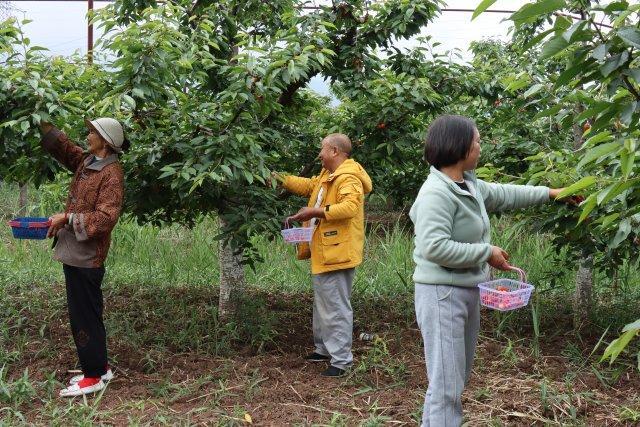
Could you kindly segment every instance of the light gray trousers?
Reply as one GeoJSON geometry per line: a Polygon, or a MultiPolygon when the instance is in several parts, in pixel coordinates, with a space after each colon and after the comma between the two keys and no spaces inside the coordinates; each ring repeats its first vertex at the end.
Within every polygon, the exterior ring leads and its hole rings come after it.
{"type": "Polygon", "coordinates": [[[331,356],[331,365],[341,369],[348,369],[353,363],[352,347],[353,325],[353,313],[350,301],[355,270],[352,268],[313,275],[314,302],[313,307],[313,334],[316,353],[331,356]]]}
{"type": "Polygon", "coordinates": [[[477,342],[480,320],[479,290],[475,287],[469,288],[454,286],[421,284],[415,283],[415,306],[417,321],[423,338],[427,370],[428,386],[425,398],[422,421],[422,427],[459,427],[462,423],[463,414],[461,399],[462,392],[470,376],[477,342]]]}

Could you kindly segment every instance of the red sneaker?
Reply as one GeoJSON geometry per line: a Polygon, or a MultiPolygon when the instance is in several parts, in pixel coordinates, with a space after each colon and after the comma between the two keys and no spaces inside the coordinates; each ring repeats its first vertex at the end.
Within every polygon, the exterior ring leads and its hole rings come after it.
{"type": "MultiPolygon", "coordinates": [[[[112,369],[108,366],[105,374],[101,376],[101,379],[105,382],[109,382],[114,376],[112,369]]],[[[81,375],[76,375],[71,378],[69,382],[70,386],[77,383],[84,379],[84,374],[79,374],[81,375]]]]}
{"type": "Polygon", "coordinates": [[[97,392],[105,388],[105,384],[101,378],[93,378],[85,377],[77,383],[73,384],[66,388],[60,391],[60,397],[72,397],[84,395],[97,392]]]}

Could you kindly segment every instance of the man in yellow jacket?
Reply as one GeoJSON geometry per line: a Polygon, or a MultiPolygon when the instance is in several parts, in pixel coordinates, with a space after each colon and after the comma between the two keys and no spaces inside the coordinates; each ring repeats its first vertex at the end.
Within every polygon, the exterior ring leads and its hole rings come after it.
{"type": "Polygon", "coordinates": [[[322,376],[341,377],[352,364],[353,313],[350,300],[355,269],[362,262],[364,242],[364,195],[372,190],[372,181],[360,164],[350,158],[351,142],[346,135],[335,133],[324,138],[319,156],[323,167],[319,175],[312,178],[284,176],[282,184],[286,190],[309,199],[307,206],[302,208],[290,220],[306,222],[315,228],[310,245],[300,245],[298,249],[298,259],[311,258],[314,294],[313,319],[313,330],[315,350],[305,358],[313,362],[330,361],[331,366],[323,372],[322,376]]]}

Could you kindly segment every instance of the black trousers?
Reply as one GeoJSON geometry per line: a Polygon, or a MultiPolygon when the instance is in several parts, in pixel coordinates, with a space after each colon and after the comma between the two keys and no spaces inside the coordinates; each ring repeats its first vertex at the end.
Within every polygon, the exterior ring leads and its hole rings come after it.
{"type": "Polygon", "coordinates": [[[83,374],[87,377],[99,377],[106,373],[107,359],[106,334],[103,318],[103,298],[101,286],[105,271],[104,267],[96,268],[85,268],[75,267],[63,264],[66,286],[67,302],[71,328],[83,374]]]}

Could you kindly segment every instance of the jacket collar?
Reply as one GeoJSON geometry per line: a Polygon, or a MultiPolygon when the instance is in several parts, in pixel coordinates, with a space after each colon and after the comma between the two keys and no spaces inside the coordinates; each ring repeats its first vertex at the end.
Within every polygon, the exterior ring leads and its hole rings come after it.
{"type": "Polygon", "coordinates": [[[353,167],[355,163],[354,159],[348,158],[341,163],[336,169],[333,173],[323,168],[324,174],[322,181],[330,182],[338,176],[345,173],[349,173],[349,169],[353,167]]]}
{"type": "Polygon", "coordinates": [[[85,158],[84,163],[86,169],[101,171],[105,167],[110,164],[114,163],[118,161],[118,154],[112,154],[100,160],[94,161],[95,155],[90,155],[85,158]]]}
{"type": "MultiPolygon", "coordinates": [[[[440,180],[453,190],[455,193],[466,196],[474,196],[467,192],[463,191],[449,176],[435,168],[435,167],[431,165],[429,177],[433,176],[436,179],[440,180]]],[[[467,171],[463,172],[464,181],[470,181],[475,191],[477,187],[477,179],[475,171],[467,171]]]]}

